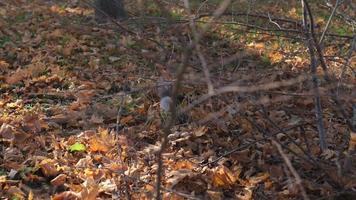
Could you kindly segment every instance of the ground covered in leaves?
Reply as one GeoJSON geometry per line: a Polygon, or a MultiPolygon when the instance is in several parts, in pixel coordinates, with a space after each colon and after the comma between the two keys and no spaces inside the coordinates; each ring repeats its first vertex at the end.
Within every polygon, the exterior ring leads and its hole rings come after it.
{"type": "MultiPolygon", "coordinates": [[[[156,154],[161,145],[162,125],[156,88],[159,78],[173,79],[175,69],[182,61],[182,53],[192,37],[185,11],[178,3],[168,6],[175,21],[164,22],[160,17],[145,20],[133,19],[123,23],[133,34],[121,29],[116,24],[98,24],[94,21],[92,9],[79,1],[0,1],[0,197],[8,199],[154,199],[157,162],[156,154]]],[[[303,190],[312,199],[355,199],[356,175],[355,162],[351,153],[356,142],[342,117],[337,112],[329,92],[331,85],[322,78],[322,70],[318,71],[324,123],[327,134],[328,149],[324,151],[320,149],[309,70],[309,55],[300,35],[293,32],[286,33],[262,34],[253,27],[247,27],[240,24],[217,23],[203,36],[201,49],[209,66],[211,79],[216,89],[233,83],[238,92],[226,92],[211,98],[204,98],[208,92],[199,56],[192,55],[180,93],[178,108],[190,108],[172,129],[167,150],[163,153],[164,168],[162,193],[164,199],[300,199],[303,190]],[[232,62],[224,63],[221,58],[237,57],[232,62]],[[297,173],[297,177],[286,163],[285,156],[297,173]]],[[[344,62],[350,46],[350,30],[342,25],[340,18],[335,18],[335,25],[329,29],[336,37],[326,37],[325,53],[330,72],[340,78],[338,94],[350,117],[352,104],[355,100],[353,59],[345,68],[344,62]]],[[[286,29],[299,29],[300,15],[297,4],[265,4],[253,7],[252,13],[267,13],[291,19],[276,21],[286,29]]],[[[319,28],[325,26],[330,10],[326,9],[315,18],[319,28]]],[[[159,6],[150,3],[145,8],[148,16],[165,15],[160,13],[159,6]]],[[[272,20],[252,16],[248,22],[260,27],[272,20]]],[[[141,16],[133,1],[126,6],[132,16],[141,16]]],[[[199,9],[211,13],[217,6],[207,4],[199,9]]],[[[209,16],[201,16],[199,26],[209,21],[209,16]]],[[[220,20],[225,22],[233,17],[228,15],[220,20]]],[[[238,5],[233,4],[231,9],[239,9],[238,5]]],[[[349,7],[341,7],[347,14],[349,7]]]]}

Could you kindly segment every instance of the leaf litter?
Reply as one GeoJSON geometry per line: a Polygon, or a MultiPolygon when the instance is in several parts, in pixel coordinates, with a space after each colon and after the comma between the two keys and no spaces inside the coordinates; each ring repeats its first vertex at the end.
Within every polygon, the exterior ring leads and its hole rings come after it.
{"type": "MultiPolygon", "coordinates": [[[[89,23],[84,25],[70,24],[64,20],[84,20],[91,11],[87,8],[75,7],[73,1],[68,1],[67,7],[37,1],[24,3],[18,0],[17,5],[6,4],[7,8],[0,6],[0,81],[1,87],[0,114],[0,196],[10,199],[125,199],[128,195],[133,199],[153,199],[157,166],[156,155],[160,147],[161,125],[157,100],[154,89],[155,81],[159,78],[148,61],[124,49],[140,44],[147,59],[157,57],[156,46],[148,42],[138,43],[130,36],[120,32],[120,40],[115,40],[116,34],[115,29],[95,26],[89,23]],[[127,88],[144,88],[139,92],[126,94],[123,103],[119,100],[127,88]],[[121,110],[119,122],[121,127],[117,127],[118,109],[121,110]]],[[[189,122],[201,122],[176,125],[170,137],[169,147],[164,156],[165,173],[163,180],[165,199],[245,199],[297,199],[300,192],[274,146],[263,132],[257,130],[255,123],[272,134],[279,130],[267,123],[251,96],[240,94],[238,98],[241,108],[232,108],[235,96],[227,94],[220,98],[213,98],[189,112],[189,122]],[[240,147],[231,154],[225,153],[240,147]],[[247,111],[241,115],[240,110],[247,111]]],[[[289,90],[282,88],[261,94],[267,100],[268,117],[281,127],[292,127],[305,123],[304,129],[294,129],[277,132],[276,137],[289,150],[287,154],[302,177],[304,186],[310,197],[331,196],[342,199],[342,192],[352,190],[356,187],[354,155],[347,154],[356,150],[355,133],[351,133],[350,141],[345,145],[344,136],[348,130],[345,124],[328,109],[324,113],[328,131],[334,135],[328,136],[329,150],[320,152],[314,123],[313,103],[305,82],[289,90]],[[287,92],[303,95],[280,99],[280,94],[287,92]],[[306,159],[305,150],[313,159],[306,159]]],[[[240,38],[237,44],[212,44],[218,51],[206,52],[212,58],[220,57],[234,49],[244,48],[246,52],[241,58],[244,68],[239,71],[242,85],[263,84],[271,80],[280,81],[294,78],[309,65],[305,58],[294,54],[302,49],[285,43],[283,49],[272,37],[262,36],[252,43],[249,38],[240,38]],[[266,69],[266,62],[278,69],[266,69]],[[255,59],[264,56],[261,60],[255,59]]],[[[180,104],[185,105],[199,96],[204,85],[197,81],[197,86],[181,88],[188,94],[180,104]]],[[[179,40],[173,30],[157,36],[165,44],[175,43],[179,40]]],[[[229,31],[219,31],[223,26],[217,26],[211,33],[219,33],[222,38],[230,35],[229,31]]],[[[156,65],[161,74],[169,74],[169,69],[156,65]]],[[[288,10],[290,17],[298,17],[298,10],[288,10]]],[[[325,96],[325,108],[332,107],[325,96]]],[[[227,72],[225,77],[230,78],[237,75],[227,72]]],[[[345,193],[345,197],[355,197],[354,193],[345,193]]],[[[179,62],[178,58],[173,58],[171,62],[179,62]]],[[[182,33],[188,33],[188,29],[182,29],[182,33]]],[[[348,91],[340,91],[347,97],[348,91]]],[[[147,28],[153,34],[157,34],[154,30],[147,28]]],[[[345,97],[345,104],[351,99],[345,97]]],[[[207,39],[207,46],[212,42],[207,39]]]]}

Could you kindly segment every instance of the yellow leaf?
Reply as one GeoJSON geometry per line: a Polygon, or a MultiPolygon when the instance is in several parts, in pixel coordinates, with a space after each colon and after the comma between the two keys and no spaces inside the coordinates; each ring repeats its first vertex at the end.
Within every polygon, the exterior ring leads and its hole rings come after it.
{"type": "Polygon", "coordinates": [[[269,57],[272,63],[277,63],[281,61],[283,57],[283,55],[279,52],[273,52],[269,54],[269,57]]]}
{"type": "Polygon", "coordinates": [[[237,179],[234,175],[228,168],[224,166],[221,166],[216,169],[215,170],[213,176],[213,185],[217,187],[228,188],[234,184],[235,183],[237,179]]]}
{"type": "Polygon", "coordinates": [[[110,145],[105,141],[100,138],[96,137],[92,138],[89,142],[89,150],[92,152],[101,152],[105,153],[109,151],[110,147],[110,145]]]}

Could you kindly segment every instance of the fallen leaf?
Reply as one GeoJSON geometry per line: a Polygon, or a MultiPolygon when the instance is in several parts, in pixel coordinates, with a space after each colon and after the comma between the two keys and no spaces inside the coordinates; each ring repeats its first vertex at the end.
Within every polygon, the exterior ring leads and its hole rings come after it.
{"type": "Polygon", "coordinates": [[[15,186],[10,186],[9,190],[8,188],[6,192],[12,196],[11,200],[12,199],[24,199],[25,195],[25,193],[19,188],[15,186]]]}
{"type": "Polygon", "coordinates": [[[77,142],[76,143],[70,146],[69,149],[70,152],[82,152],[86,151],[86,148],[84,144],[77,142]]]}
{"type": "Polygon", "coordinates": [[[49,159],[44,159],[46,160],[42,160],[39,164],[39,166],[43,174],[47,177],[49,177],[56,176],[59,172],[56,167],[57,163],[55,160],[49,159]]]}
{"type": "Polygon", "coordinates": [[[220,166],[214,169],[213,174],[212,181],[214,186],[224,188],[229,188],[235,183],[237,179],[234,175],[227,167],[223,166],[220,166]]]}
{"type": "Polygon", "coordinates": [[[52,200],[77,200],[81,199],[79,194],[75,192],[71,191],[67,191],[57,194],[53,197],[52,196],[52,200]]]}
{"type": "Polygon", "coordinates": [[[110,150],[110,146],[108,142],[103,140],[103,139],[96,137],[94,137],[89,140],[89,150],[92,152],[101,152],[105,153],[109,151],[110,150]]]}
{"type": "Polygon", "coordinates": [[[96,124],[102,124],[104,121],[103,117],[99,116],[95,114],[93,114],[90,119],[89,122],[96,124]]]}
{"type": "Polygon", "coordinates": [[[199,127],[196,131],[195,129],[194,134],[196,137],[200,137],[204,135],[205,135],[205,134],[208,130],[208,128],[204,126],[201,126],[203,127],[199,127]]]}
{"type": "Polygon", "coordinates": [[[58,186],[63,185],[66,181],[67,176],[64,174],[59,174],[58,176],[51,180],[51,184],[54,186],[58,186]]]}
{"type": "Polygon", "coordinates": [[[120,121],[121,124],[126,125],[134,119],[133,116],[129,115],[130,116],[123,117],[120,121]]]}
{"type": "Polygon", "coordinates": [[[194,172],[188,169],[182,169],[178,170],[175,170],[168,173],[167,176],[168,177],[167,182],[169,188],[172,188],[185,178],[194,175],[194,172]]]}
{"type": "Polygon", "coordinates": [[[354,151],[355,150],[356,142],[356,133],[355,132],[351,132],[350,135],[349,145],[349,149],[347,150],[351,151],[354,151]]]}

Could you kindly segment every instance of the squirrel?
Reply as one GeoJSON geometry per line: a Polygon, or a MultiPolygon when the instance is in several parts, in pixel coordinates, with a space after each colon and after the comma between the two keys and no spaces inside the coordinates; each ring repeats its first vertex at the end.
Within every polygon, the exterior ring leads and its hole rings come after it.
{"type": "Polygon", "coordinates": [[[170,111],[170,106],[173,102],[171,97],[172,93],[173,85],[172,87],[172,82],[164,80],[161,76],[157,84],[157,89],[158,95],[160,98],[160,107],[161,111],[168,112],[170,111]]]}
{"type": "MultiPolygon", "coordinates": [[[[172,81],[170,81],[164,80],[162,77],[158,80],[157,85],[157,89],[158,95],[160,98],[160,115],[162,120],[167,119],[167,118],[171,113],[170,107],[173,102],[172,97],[173,85],[172,81]]],[[[180,113],[177,117],[178,123],[185,123],[189,120],[190,116],[184,113],[180,113]]]]}
{"type": "Polygon", "coordinates": [[[95,0],[95,20],[99,23],[107,22],[106,21],[108,16],[109,17],[110,17],[117,20],[118,19],[120,20],[125,19],[127,18],[127,14],[122,0],[95,0]]]}

